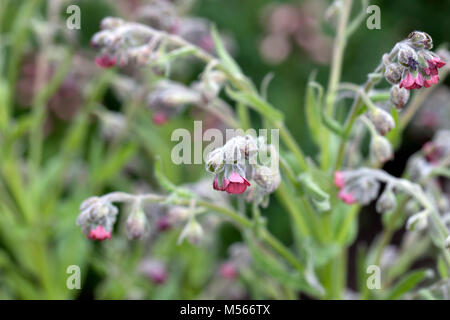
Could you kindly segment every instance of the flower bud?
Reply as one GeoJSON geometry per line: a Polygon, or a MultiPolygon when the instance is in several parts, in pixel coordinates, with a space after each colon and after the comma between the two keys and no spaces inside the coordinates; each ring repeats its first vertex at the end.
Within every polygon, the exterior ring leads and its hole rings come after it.
{"type": "Polygon", "coordinates": [[[445,245],[447,249],[450,249],[450,236],[448,236],[445,242],[445,245]]]}
{"type": "Polygon", "coordinates": [[[372,137],[370,152],[370,156],[373,163],[384,163],[389,160],[393,159],[393,150],[391,145],[389,141],[384,137],[379,135],[376,135],[372,137]]]}
{"type": "Polygon", "coordinates": [[[104,30],[109,29],[114,29],[124,24],[125,23],[123,19],[116,17],[106,17],[101,21],[100,28],[100,29],[104,30]]]}
{"type": "Polygon", "coordinates": [[[424,32],[418,31],[412,31],[408,36],[408,41],[414,46],[419,48],[423,48],[428,50],[432,49],[433,45],[432,39],[430,35],[424,32]]]}
{"type": "Polygon", "coordinates": [[[389,113],[382,109],[378,108],[372,108],[369,112],[369,117],[375,127],[380,134],[384,136],[385,134],[394,128],[395,128],[395,122],[391,115],[389,113]]]}
{"type": "Polygon", "coordinates": [[[253,178],[258,185],[262,187],[263,190],[267,193],[271,193],[275,191],[278,187],[279,186],[281,181],[281,177],[279,171],[280,170],[275,170],[275,171],[269,167],[265,166],[259,166],[255,168],[255,169],[253,178]]]}
{"type": "Polygon", "coordinates": [[[424,230],[428,225],[427,216],[428,218],[428,212],[426,211],[422,211],[412,216],[408,219],[406,227],[407,229],[413,231],[411,230],[419,231],[424,230]]]}
{"type": "Polygon", "coordinates": [[[393,85],[390,91],[390,99],[391,103],[395,106],[396,109],[402,109],[404,105],[408,102],[410,95],[409,90],[405,89],[406,88],[401,88],[397,85],[393,85]]]}
{"type": "Polygon", "coordinates": [[[143,210],[139,208],[139,209],[133,211],[128,218],[126,222],[126,226],[127,234],[130,239],[134,239],[143,238],[145,234],[147,227],[147,219],[143,210]]]}
{"type": "Polygon", "coordinates": [[[180,235],[180,236],[178,240],[178,244],[181,244],[185,238],[192,244],[198,244],[202,238],[204,233],[203,230],[202,226],[198,223],[196,219],[192,218],[186,225],[180,235]]]}
{"type": "Polygon", "coordinates": [[[219,274],[224,278],[229,280],[233,280],[236,279],[238,272],[238,271],[234,263],[232,262],[224,262],[219,268],[219,274]]]}
{"type": "Polygon", "coordinates": [[[418,56],[416,52],[411,46],[404,44],[400,47],[398,54],[398,62],[405,67],[415,70],[417,69],[418,61],[418,56]]]}
{"type": "Polygon", "coordinates": [[[391,211],[395,209],[396,207],[396,198],[393,192],[391,187],[388,186],[384,192],[382,194],[378,200],[376,204],[376,209],[378,213],[381,213],[391,211]]]}
{"type": "Polygon", "coordinates": [[[77,224],[81,227],[84,234],[89,238],[95,240],[103,240],[111,238],[111,234],[116,218],[118,211],[118,209],[109,202],[97,197],[91,197],[83,202],[80,207],[81,212],[77,219],[77,224]]]}
{"type": "Polygon", "coordinates": [[[208,154],[208,158],[206,162],[206,170],[212,173],[217,173],[223,170],[224,166],[224,158],[223,149],[221,148],[217,148],[208,154]]]}
{"type": "Polygon", "coordinates": [[[391,63],[386,66],[386,69],[384,75],[387,81],[392,84],[398,84],[401,80],[404,68],[399,64],[397,63],[391,63]]]}
{"type": "Polygon", "coordinates": [[[179,206],[173,206],[168,209],[167,213],[168,217],[168,222],[171,224],[186,220],[188,218],[189,214],[189,209],[185,207],[179,206]]]}
{"type": "Polygon", "coordinates": [[[168,278],[168,274],[165,265],[160,261],[159,260],[147,259],[140,263],[139,267],[139,271],[145,275],[148,278],[155,284],[159,285],[164,283],[167,279],[168,278]]]}

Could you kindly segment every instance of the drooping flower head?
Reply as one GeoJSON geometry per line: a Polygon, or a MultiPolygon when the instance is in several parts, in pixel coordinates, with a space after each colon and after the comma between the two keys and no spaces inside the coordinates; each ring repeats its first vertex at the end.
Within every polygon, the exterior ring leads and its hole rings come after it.
{"type": "Polygon", "coordinates": [[[95,58],[95,62],[97,65],[98,66],[102,68],[110,68],[116,65],[116,57],[114,56],[112,57],[108,54],[103,54],[95,58]]]}
{"type": "Polygon", "coordinates": [[[88,236],[90,240],[91,239],[94,240],[98,240],[102,241],[106,239],[110,239],[111,237],[111,231],[107,232],[102,225],[98,225],[95,229],[91,229],[88,236]]]}
{"type": "Polygon", "coordinates": [[[446,63],[435,53],[431,51],[432,45],[432,38],[425,32],[414,31],[403,41],[398,44],[398,53],[396,57],[397,62],[392,62],[387,59],[383,60],[386,66],[385,73],[385,78],[392,84],[399,84],[399,88],[403,88],[408,90],[419,89],[423,87],[430,87],[439,81],[438,69],[443,67],[446,63]],[[401,79],[397,76],[401,71],[401,79]]]}
{"type": "Polygon", "coordinates": [[[103,240],[111,238],[112,229],[118,213],[118,209],[109,202],[98,197],[91,197],[83,202],[80,207],[81,212],[77,219],[77,224],[81,227],[83,232],[89,239],[96,240],[103,240]]]}

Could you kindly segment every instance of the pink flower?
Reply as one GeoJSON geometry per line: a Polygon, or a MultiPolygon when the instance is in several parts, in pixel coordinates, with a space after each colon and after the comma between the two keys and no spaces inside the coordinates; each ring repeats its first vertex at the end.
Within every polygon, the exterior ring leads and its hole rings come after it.
{"type": "Polygon", "coordinates": [[[417,72],[417,76],[415,77],[414,78],[413,74],[409,71],[408,70],[406,76],[402,79],[399,86],[400,88],[404,88],[410,90],[414,89],[418,89],[424,86],[424,79],[420,72],[417,72]]]}
{"type": "Polygon", "coordinates": [[[340,189],[344,187],[344,184],[345,182],[343,173],[340,171],[336,171],[334,175],[334,184],[340,189]]]}
{"type": "Polygon", "coordinates": [[[166,115],[162,112],[158,112],[154,114],[153,119],[154,124],[158,125],[162,125],[169,121],[166,115]]]}
{"type": "Polygon", "coordinates": [[[233,171],[228,179],[228,183],[226,185],[225,190],[227,193],[234,194],[239,194],[243,193],[250,184],[248,181],[237,173],[233,171]]]}
{"type": "Polygon", "coordinates": [[[424,84],[425,87],[430,87],[434,84],[435,84],[439,81],[438,68],[439,68],[443,67],[446,63],[442,61],[439,57],[434,57],[431,59],[427,60],[428,67],[429,68],[425,69],[425,74],[431,78],[429,79],[425,79],[424,84]]]}
{"type": "Polygon", "coordinates": [[[344,191],[346,190],[341,190],[338,195],[339,198],[346,203],[350,205],[351,204],[355,203],[355,199],[353,194],[350,192],[344,191]]]}
{"type": "Polygon", "coordinates": [[[165,283],[168,278],[168,272],[164,264],[160,261],[158,260],[149,259],[142,261],[139,267],[140,272],[141,272],[149,279],[155,284],[159,285],[165,283]]]}
{"type": "Polygon", "coordinates": [[[234,194],[239,194],[243,193],[250,184],[247,180],[237,173],[236,172],[232,172],[228,179],[223,178],[222,185],[222,187],[219,187],[217,177],[213,182],[213,187],[215,190],[222,191],[226,191],[227,193],[234,194]]]}
{"type": "Polygon", "coordinates": [[[157,219],[156,224],[158,231],[164,231],[170,228],[171,226],[171,224],[168,217],[167,216],[163,216],[157,219]]]}
{"type": "Polygon", "coordinates": [[[422,146],[422,150],[424,153],[426,159],[431,163],[437,163],[442,156],[442,150],[436,146],[433,142],[429,141],[422,146]]]}
{"type": "Polygon", "coordinates": [[[223,277],[230,280],[235,279],[237,275],[237,271],[235,266],[231,263],[230,262],[226,262],[222,264],[219,269],[219,274],[223,277]]]}
{"type": "Polygon", "coordinates": [[[229,182],[227,179],[223,178],[222,182],[222,186],[221,188],[218,184],[218,180],[216,177],[213,182],[213,189],[216,190],[221,191],[225,191],[227,186],[228,186],[229,182]]]}
{"type": "Polygon", "coordinates": [[[88,237],[93,240],[100,240],[100,241],[111,238],[111,232],[107,232],[102,225],[98,225],[95,229],[91,229],[88,237]]]}
{"type": "Polygon", "coordinates": [[[102,68],[109,68],[115,65],[116,63],[116,57],[111,57],[107,54],[104,54],[95,58],[95,62],[97,65],[98,66],[102,68]]]}

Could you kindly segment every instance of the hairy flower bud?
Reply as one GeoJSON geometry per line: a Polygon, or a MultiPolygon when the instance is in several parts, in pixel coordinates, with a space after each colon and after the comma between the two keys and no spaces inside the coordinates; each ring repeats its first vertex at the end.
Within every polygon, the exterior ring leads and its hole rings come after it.
{"type": "Polygon", "coordinates": [[[412,230],[419,231],[423,230],[428,226],[428,222],[427,220],[428,216],[428,212],[426,211],[422,211],[410,217],[407,221],[406,228],[409,230],[414,231],[412,230]]]}
{"type": "Polygon", "coordinates": [[[196,219],[192,218],[186,225],[181,233],[179,238],[178,240],[178,244],[181,244],[185,238],[192,244],[198,244],[201,240],[203,238],[203,234],[204,234],[202,226],[198,223],[196,219]]]}
{"type": "Polygon", "coordinates": [[[217,148],[208,154],[208,157],[206,161],[206,170],[209,172],[213,173],[217,173],[223,170],[224,166],[224,158],[223,149],[221,148],[217,148]]]}
{"type": "Polygon", "coordinates": [[[381,213],[391,211],[395,209],[396,207],[396,198],[393,192],[391,187],[388,186],[379,198],[376,204],[376,209],[378,213],[381,213]]]}
{"type": "Polygon", "coordinates": [[[404,68],[399,64],[397,63],[391,63],[386,66],[386,69],[384,75],[387,81],[392,84],[398,84],[401,80],[404,68]]]}
{"type": "Polygon", "coordinates": [[[407,102],[408,102],[410,95],[409,90],[405,89],[406,88],[401,88],[397,85],[393,85],[390,91],[390,99],[391,103],[395,106],[396,109],[402,109],[407,102]]]}
{"type": "Polygon", "coordinates": [[[265,166],[259,166],[255,168],[255,169],[253,178],[258,185],[267,193],[271,193],[275,191],[278,187],[281,181],[281,178],[279,170],[274,170],[269,167],[265,166]]]}
{"type": "Polygon", "coordinates": [[[118,209],[110,203],[98,197],[91,197],[83,202],[80,207],[81,212],[77,219],[77,224],[81,227],[84,234],[91,239],[96,240],[103,240],[111,238],[111,234],[113,226],[116,220],[118,209]]]}
{"type": "Polygon", "coordinates": [[[369,112],[369,117],[375,127],[380,134],[384,136],[387,133],[394,128],[395,128],[395,122],[392,116],[386,111],[382,109],[378,108],[372,108],[369,112]]]}
{"type": "Polygon", "coordinates": [[[418,56],[416,52],[411,46],[404,44],[402,44],[399,49],[398,56],[398,62],[405,67],[406,67],[412,70],[417,70],[418,62],[418,56]]]}
{"type": "Polygon", "coordinates": [[[141,208],[139,208],[131,212],[126,222],[126,226],[127,234],[130,239],[135,239],[142,238],[144,237],[147,230],[147,219],[145,214],[141,208]]]}
{"type": "Polygon", "coordinates": [[[392,147],[390,143],[386,138],[379,135],[376,135],[372,137],[370,150],[370,156],[373,163],[384,163],[389,160],[393,159],[393,151],[392,147]]]}
{"type": "Polygon", "coordinates": [[[423,48],[428,50],[432,49],[433,45],[432,39],[430,35],[424,32],[418,31],[412,31],[408,36],[408,41],[413,45],[418,48],[423,48]]]}
{"type": "Polygon", "coordinates": [[[139,266],[139,271],[142,273],[155,284],[159,285],[164,283],[167,280],[168,276],[167,270],[163,262],[162,262],[158,260],[151,259],[147,259],[143,261],[142,261],[139,266]]]}
{"type": "Polygon", "coordinates": [[[104,30],[109,29],[113,29],[118,27],[124,24],[126,22],[122,19],[117,17],[107,17],[103,18],[100,25],[100,29],[104,30]]]}

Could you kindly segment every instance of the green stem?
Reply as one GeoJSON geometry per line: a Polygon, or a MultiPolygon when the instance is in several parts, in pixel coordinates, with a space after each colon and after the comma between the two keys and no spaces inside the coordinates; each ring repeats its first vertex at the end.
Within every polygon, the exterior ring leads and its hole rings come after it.
{"type": "MultiPolygon", "coordinates": [[[[337,33],[334,43],[332,60],[329,80],[327,92],[325,99],[326,107],[326,113],[331,117],[333,113],[333,107],[335,102],[338,84],[339,84],[341,76],[344,52],[346,44],[346,31],[351,9],[352,5],[352,0],[344,0],[341,9],[342,10],[340,15],[337,33]]],[[[331,146],[324,146],[322,154],[322,169],[328,169],[330,162],[331,146]]],[[[330,133],[327,131],[324,142],[329,142],[330,137],[330,133]]]]}

